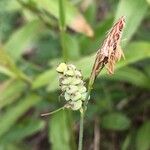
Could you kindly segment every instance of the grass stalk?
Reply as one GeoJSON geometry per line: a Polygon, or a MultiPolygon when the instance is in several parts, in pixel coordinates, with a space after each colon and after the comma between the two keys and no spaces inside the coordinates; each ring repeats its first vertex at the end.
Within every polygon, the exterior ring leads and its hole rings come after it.
{"type": "Polygon", "coordinates": [[[84,120],[87,108],[87,103],[88,105],[89,98],[92,88],[94,81],[93,82],[92,78],[90,78],[88,86],[88,89],[85,101],[83,104],[83,109],[84,110],[80,111],[80,124],[79,135],[78,150],[82,150],[83,144],[83,140],[84,126],[84,120]]]}
{"type": "Polygon", "coordinates": [[[78,150],[82,150],[82,149],[83,145],[82,147],[83,143],[83,137],[84,123],[84,115],[85,115],[84,111],[82,112],[80,112],[80,124],[79,137],[78,150]]]}
{"type": "Polygon", "coordinates": [[[68,56],[66,46],[65,38],[66,34],[65,36],[66,32],[65,34],[66,30],[65,15],[65,7],[64,0],[59,0],[59,24],[60,34],[60,38],[62,50],[63,59],[66,63],[68,56]]]}
{"type": "MultiPolygon", "coordinates": [[[[88,85],[88,89],[87,94],[85,100],[83,104],[83,109],[84,110],[80,111],[80,122],[79,137],[78,146],[78,150],[82,150],[83,146],[83,140],[84,126],[84,120],[86,113],[88,103],[90,94],[91,94],[91,90],[92,90],[95,79],[95,76],[92,72],[91,74],[88,85]]],[[[101,66],[100,71],[102,70],[104,66],[101,66]]]]}

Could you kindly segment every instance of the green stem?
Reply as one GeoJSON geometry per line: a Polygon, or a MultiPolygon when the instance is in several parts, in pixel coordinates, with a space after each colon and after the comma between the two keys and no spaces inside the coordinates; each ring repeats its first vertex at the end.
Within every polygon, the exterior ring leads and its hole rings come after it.
{"type": "Polygon", "coordinates": [[[53,114],[59,111],[64,109],[66,107],[62,106],[64,107],[60,107],[60,108],[48,113],[41,114],[41,116],[45,116],[53,114]]]}
{"type": "Polygon", "coordinates": [[[91,79],[91,77],[89,81],[88,89],[85,101],[83,104],[83,109],[80,113],[80,124],[79,139],[78,146],[78,150],[82,150],[83,144],[83,139],[84,125],[84,119],[86,111],[89,98],[92,88],[93,82],[91,79]]]}
{"type": "Polygon", "coordinates": [[[83,141],[83,137],[84,123],[84,115],[85,113],[84,112],[80,112],[80,125],[79,138],[78,150],[82,150],[83,141]]]}
{"type": "Polygon", "coordinates": [[[60,38],[61,42],[62,52],[64,62],[68,62],[67,61],[68,56],[65,42],[65,31],[66,30],[62,29],[60,31],[60,38]]]}
{"type": "Polygon", "coordinates": [[[65,16],[65,7],[64,0],[59,0],[59,22],[60,36],[62,50],[63,58],[63,59],[66,63],[68,56],[66,46],[65,38],[66,34],[65,33],[66,29],[65,16]]]}
{"type": "MultiPolygon", "coordinates": [[[[79,139],[78,146],[78,150],[82,150],[83,144],[83,135],[84,129],[83,131],[84,127],[84,119],[86,112],[89,99],[90,94],[93,87],[94,82],[96,78],[95,74],[96,73],[92,72],[90,77],[88,85],[88,89],[87,94],[85,100],[83,104],[83,108],[81,109],[83,109],[80,116],[80,124],[79,139]]],[[[102,65],[100,69],[100,71],[103,69],[104,65],[102,65]]]]}

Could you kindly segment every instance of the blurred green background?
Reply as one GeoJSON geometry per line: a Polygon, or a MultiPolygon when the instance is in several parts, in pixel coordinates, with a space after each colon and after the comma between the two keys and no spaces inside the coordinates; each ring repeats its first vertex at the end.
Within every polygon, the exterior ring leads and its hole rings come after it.
{"type": "Polygon", "coordinates": [[[91,99],[89,104],[85,122],[84,141],[84,150],[150,150],[150,121],[149,119],[150,109],[150,17],[149,0],[68,0],[0,0],[0,150],[76,150],[77,146],[79,127],[79,112],[75,112],[66,110],[47,117],[42,117],[39,115],[45,112],[52,111],[64,105],[64,101],[60,94],[58,82],[58,77],[55,69],[58,64],[64,60],[75,64],[82,72],[86,81],[90,74],[96,52],[100,47],[106,33],[110,28],[115,20],[123,15],[126,16],[126,26],[124,31],[121,45],[124,51],[126,59],[119,62],[116,67],[115,74],[111,76],[107,74],[105,68],[102,72],[95,84],[91,95],[91,99]]]}

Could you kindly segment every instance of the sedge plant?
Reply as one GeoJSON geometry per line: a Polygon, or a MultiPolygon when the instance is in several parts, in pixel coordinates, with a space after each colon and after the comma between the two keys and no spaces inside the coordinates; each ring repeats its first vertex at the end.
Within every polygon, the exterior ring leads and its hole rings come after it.
{"type": "Polygon", "coordinates": [[[123,16],[116,22],[107,34],[107,35],[101,47],[97,52],[94,64],[91,73],[88,84],[88,87],[86,88],[81,71],[78,70],[73,64],[61,63],[60,63],[56,69],[59,75],[59,82],[60,88],[64,97],[66,101],[66,104],[62,107],[54,111],[49,113],[43,114],[41,115],[43,116],[55,113],[65,108],[74,110],[75,111],[80,111],[80,126],[79,135],[78,150],[82,150],[83,144],[84,119],[88,105],[88,101],[90,100],[90,94],[93,87],[93,85],[97,77],[100,73],[102,69],[106,66],[107,70],[108,70],[108,74],[112,74],[114,73],[114,69],[116,62],[120,60],[122,56],[124,59],[124,55],[120,45],[122,31],[125,25],[125,17],[123,16]]]}

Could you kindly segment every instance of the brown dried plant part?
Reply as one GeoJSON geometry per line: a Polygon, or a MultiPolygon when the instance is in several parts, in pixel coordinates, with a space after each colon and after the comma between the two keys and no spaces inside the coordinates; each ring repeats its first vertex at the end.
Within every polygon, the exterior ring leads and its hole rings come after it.
{"type": "Polygon", "coordinates": [[[94,36],[94,32],[90,25],[89,25],[82,15],[78,14],[80,15],[77,15],[71,23],[70,26],[74,31],[78,32],[83,33],[89,37],[93,37],[94,36]]]}
{"type": "Polygon", "coordinates": [[[125,25],[125,18],[123,15],[113,26],[108,33],[103,43],[101,48],[97,51],[95,62],[93,66],[92,73],[91,72],[91,77],[94,81],[95,79],[103,67],[107,64],[107,67],[106,65],[109,74],[113,74],[114,73],[114,69],[116,62],[120,60],[122,56],[124,59],[124,55],[122,50],[120,46],[121,37],[122,35],[122,31],[125,25]]]}

